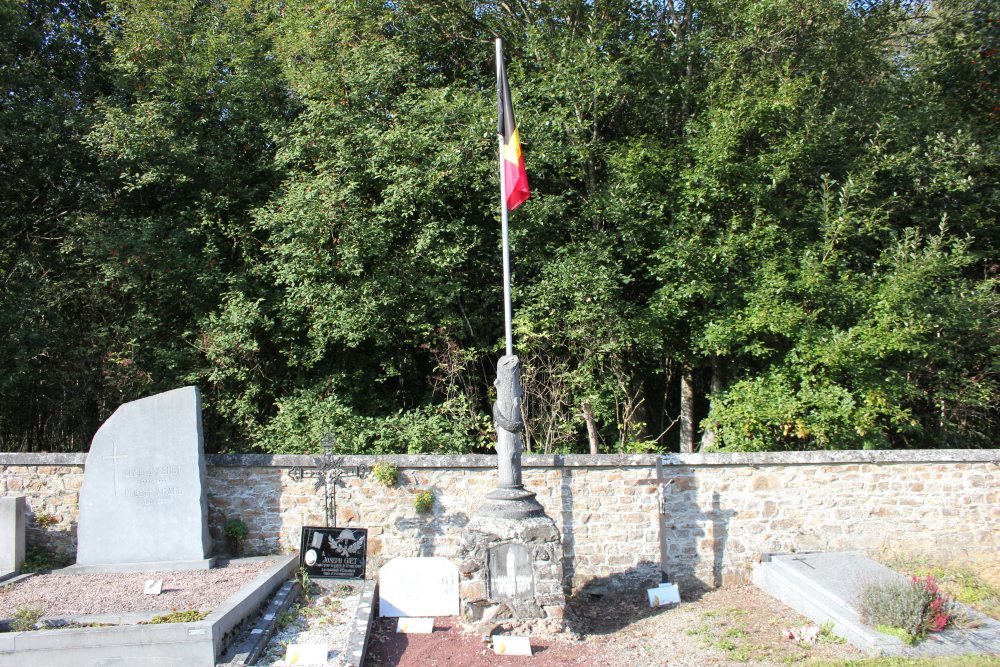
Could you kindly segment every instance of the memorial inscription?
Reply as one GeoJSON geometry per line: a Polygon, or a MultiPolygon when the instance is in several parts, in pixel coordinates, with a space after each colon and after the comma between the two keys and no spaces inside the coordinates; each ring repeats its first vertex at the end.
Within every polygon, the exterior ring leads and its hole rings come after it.
{"type": "Polygon", "coordinates": [[[488,581],[490,597],[497,600],[509,600],[530,599],[534,597],[534,589],[531,554],[524,545],[513,543],[507,543],[492,548],[488,551],[487,558],[489,576],[488,581]]]}
{"type": "Polygon", "coordinates": [[[330,527],[303,527],[302,531],[300,553],[300,566],[305,568],[311,578],[339,578],[343,579],[364,578],[366,563],[367,529],[330,527]]]}
{"type": "Polygon", "coordinates": [[[110,566],[168,562],[177,567],[208,567],[210,543],[207,526],[207,500],[204,483],[206,477],[199,395],[196,387],[187,387],[123,404],[95,435],[87,461],[80,497],[77,566],[110,566]]]}

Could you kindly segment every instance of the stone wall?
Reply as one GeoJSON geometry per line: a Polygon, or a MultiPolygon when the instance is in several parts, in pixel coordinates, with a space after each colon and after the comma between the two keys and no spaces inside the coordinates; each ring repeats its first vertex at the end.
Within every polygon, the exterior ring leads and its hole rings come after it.
{"type": "MultiPolygon", "coordinates": [[[[591,580],[638,584],[659,578],[661,544],[669,577],[689,587],[712,586],[744,578],[760,552],[856,549],[880,558],[895,555],[919,556],[945,563],[962,562],[1000,571],[1000,454],[995,450],[931,450],[921,451],[595,456],[525,456],[524,479],[563,534],[566,582],[577,586],[591,580]]],[[[379,456],[400,468],[400,484],[387,489],[372,477],[345,477],[337,492],[338,524],[368,527],[371,571],[394,556],[438,555],[457,559],[462,529],[496,479],[495,456],[379,456]],[[432,513],[420,514],[412,506],[416,492],[431,488],[437,497],[432,513]]],[[[246,550],[261,553],[297,550],[300,527],[324,523],[323,490],[309,477],[297,481],[288,474],[296,466],[312,466],[313,458],[303,456],[221,455],[209,457],[209,516],[213,539],[222,547],[224,520],[239,517],[251,528],[246,550]]],[[[72,552],[79,490],[85,456],[0,454],[0,495],[27,495],[29,541],[72,552]],[[58,521],[42,529],[34,519],[44,512],[58,521]]],[[[374,465],[375,457],[345,457],[344,465],[374,465]]]]}

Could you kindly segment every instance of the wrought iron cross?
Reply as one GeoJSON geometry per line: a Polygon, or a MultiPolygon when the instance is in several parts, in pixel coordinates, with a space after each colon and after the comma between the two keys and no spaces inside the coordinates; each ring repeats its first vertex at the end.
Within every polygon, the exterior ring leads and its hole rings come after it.
{"type": "Polygon", "coordinates": [[[324,454],[314,458],[314,469],[306,471],[302,466],[294,467],[289,470],[289,477],[296,481],[300,481],[304,478],[317,478],[315,488],[324,487],[324,503],[326,527],[337,524],[337,503],[336,498],[337,488],[342,477],[351,476],[362,478],[367,475],[368,469],[365,465],[349,466],[343,466],[344,456],[334,456],[335,436],[327,431],[321,439],[324,454]]]}

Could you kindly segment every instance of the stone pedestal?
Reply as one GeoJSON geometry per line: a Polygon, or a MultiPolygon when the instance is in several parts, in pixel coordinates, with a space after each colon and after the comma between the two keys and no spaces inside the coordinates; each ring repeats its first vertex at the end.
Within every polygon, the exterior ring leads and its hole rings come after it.
{"type": "Polygon", "coordinates": [[[464,528],[461,546],[460,583],[459,590],[461,613],[464,620],[494,622],[535,619],[553,622],[561,627],[565,600],[562,586],[563,570],[563,552],[559,531],[552,519],[543,515],[515,519],[496,516],[477,515],[464,528]]]}

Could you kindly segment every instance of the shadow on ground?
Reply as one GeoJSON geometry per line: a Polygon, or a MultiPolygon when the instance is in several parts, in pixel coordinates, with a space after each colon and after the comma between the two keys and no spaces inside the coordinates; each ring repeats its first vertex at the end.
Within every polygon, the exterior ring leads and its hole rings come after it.
{"type": "MultiPolygon", "coordinates": [[[[672,607],[650,608],[646,591],[658,583],[649,579],[651,563],[641,563],[627,571],[616,573],[611,576],[594,578],[568,596],[565,617],[568,630],[581,635],[599,635],[612,634],[642,619],[654,616],[672,607]]],[[[680,587],[683,602],[697,601],[714,587],[690,575],[680,587]]]]}

